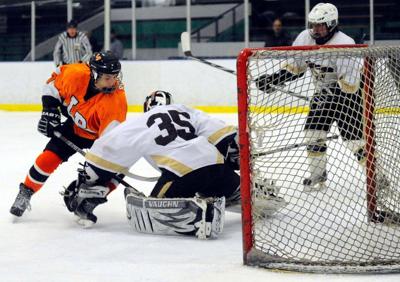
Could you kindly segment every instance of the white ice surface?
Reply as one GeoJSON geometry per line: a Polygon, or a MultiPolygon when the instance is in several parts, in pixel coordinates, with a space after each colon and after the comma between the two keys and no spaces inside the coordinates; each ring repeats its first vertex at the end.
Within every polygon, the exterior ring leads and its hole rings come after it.
{"type": "MultiPolygon", "coordinates": [[[[201,241],[194,238],[154,236],[136,233],[130,229],[125,216],[125,205],[123,197],[123,189],[117,189],[108,198],[109,202],[98,207],[95,212],[99,219],[97,224],[91,229],[83,229],[75,223],[72,215],[68,213],[59,194],[63,185],[67,185],[76,178],[76,167],[83,158],[75,154],[68,163],[64,164],[51,176],[46,184],[32,199],[32,211],[27,213],[15,223],[8,211],[17,193],[19,183],[24,180],[26,174],[36,157],[45,146],[47,139],[36,132],[36,124],[40,113],[12,113],[0,111],[0,152],[1,160],[0,179],[2,195],[0,199],[0,274],[0,281],[195,281],[266,281],[270,282],[313,281],[400,281],[400,275],[328,275],[276,272],[244,266],[242,265],[241,218],[238,214],[227,213],[224,232],[218,240],[201,241]]],[[[130,171],[140,174],[150,176],[156,173],[144,163],[140,163],[130,171]]],[[[127,179],[129,182],[146,193],[150,192],[152,184],[127,179]]],[[[222,119],[236,124],[236,115],[217,115],[222,119]]]]}

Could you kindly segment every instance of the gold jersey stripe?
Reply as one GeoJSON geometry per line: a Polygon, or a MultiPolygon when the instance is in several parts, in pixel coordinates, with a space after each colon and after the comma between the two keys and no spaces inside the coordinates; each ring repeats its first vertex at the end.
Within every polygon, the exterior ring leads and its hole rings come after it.
{"type": "Polygon", "coordinates": [[[169,168],[172,172],[177,173],[181,176],[182,176],[192,171],[193,169],[183,164],[178,161],[168,157],[159,155],[152,155],[151,157],[158,166],[169,168]]]}
{"type": "Polygon", "coordinates": [[[105,169],[115,172],[124,173],[128,172],[128,168],[126,168],[117,164],[106,160],[89,152],[87,152],[85,158],[89,161],[90,161],[99,166],[100,166],[105,169]]]}
{"type": "Polygon", "coordinates": [[[317,157],[322,156],[326,154],[326,152],[315,152],[307,151],[307,157],[317,157]]]}
{"type": "Polygon", "coordinates": [[[284,69],[288,71],[293,74],[297,75],[305,72],[307,68],[307,66],[302,67],[298,67],[294,65],[286,63],[282,65],[282,69],[284,69]]]}
{"type": "Polygon", "coordinates": [[[238,129],[234,126],[228,126],[221,129],[220,129],[208,137],[208,141],[212,144],[214,145],[216,144],[222,139],[228,135],[236,132],[237,130],[238,129]]]}
{"type": "Polygon", "coordinates": [[[341,90],[347,93],[356,93],[359,88],[359,82],[358,80],[355,84],[351,84],[342,79],[339,79],[338,81],[339,87],[340,85],[341,90]]]}
{"type": "Polygon", "coordinates": [[[164,198],[164,197],[166,193],[169,189],[171,186],[173,182],[172,181],[168,181],[170,182],[165,183],[157,195],[157,198],[164,198]]]}
{"type": "Polygon", "coordinates": [[[217,159],[216,163],[219,164],[223,164],[224,162],[224,158],[222,154],[218,153],[217,155],[217,159]]]}

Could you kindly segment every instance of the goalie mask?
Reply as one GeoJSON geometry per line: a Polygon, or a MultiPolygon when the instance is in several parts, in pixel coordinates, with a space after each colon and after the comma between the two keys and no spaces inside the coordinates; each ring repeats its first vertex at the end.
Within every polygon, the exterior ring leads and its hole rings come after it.
{"type": "Polygon", "coordinates": [[[338,30],[338,11],[336,7],[332,4],[328,3],[320,3],[313,7],[308,16],[309,31],[312,38],[315,39],[317,44],[320,45],[324,44],[329,41],[338,30]]]}
{"type": "Polygon", "coordinates": [[[99,88],[103,93],[113,93],[120,83],[121,79],[120,74],[121,76],[120,70],[121,72],[121,65],[118,59],[110,50],[106,52],[97,52],[93,54],[89,61],[89,65],[91,72],[91,76],[95,83],[105,74],[109,76],[114,76],[116,80],[112,86],[107,86],[99,88]]]}
{"type": "Polygon", "coordinates": [[[169,92],[158,90],[146,97],[144,104],[144,112],[146,112],[150,110],[154,107],[164,105],[170,105],[172,102],[172,96],[169,92]]]}

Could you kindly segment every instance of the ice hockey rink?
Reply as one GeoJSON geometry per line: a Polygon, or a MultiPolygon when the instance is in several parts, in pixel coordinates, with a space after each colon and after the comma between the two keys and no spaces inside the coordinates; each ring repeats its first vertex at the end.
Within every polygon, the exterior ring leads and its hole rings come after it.
{"type": "MultiPolygon", "coordinates": [[[[63,185],[67,185],[76,178],[78,163],[83,161],[83,157],[76,155],[67,163],[62,165],[49,179],[41,191],[32,198],[32,211],[25,214],[18,221],[14,221],[8,211],[17,193],[19,184],[24,178],[38,153],[43,149],[47,139],[36,131],[36,124],[40,116],[40,112],[12,112],[0,111],[1,157],[0,182],[2,186],[0,229],[0,281],[247,281],[286,281],[400,281],[400,276],[395,274],[381,275],[328,275],[275,271],[244,266],[242,260],[241,218],[239,214],[227,212],[224,231],[217,240],[200,240],[190,237],[148,235],[136,233],[128,224],[125,214],[125,205],[122,188],[116,190],[108,198],[108,203],[98,207],[95,212],[98,217],[98,223],[90,229],[84,229],[75,223],[73,216],[66,209],[59,193],[63,185]]],[[[144,162],[132,167],[131,172],[151,177],[157,173],[144,162]]],[[[126,179],[134,186],[148,194],[153,184],[126,179]]],[[[236,114],[218,114],[217,116],[229,123],[237,124],[236,114]]]]}

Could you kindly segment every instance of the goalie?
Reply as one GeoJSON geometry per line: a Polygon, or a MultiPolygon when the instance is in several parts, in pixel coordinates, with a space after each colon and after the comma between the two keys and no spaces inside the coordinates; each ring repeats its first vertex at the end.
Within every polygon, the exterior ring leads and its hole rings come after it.
{"type": "MultiPolygon", "coordinates": [[[[106,201],[106,196],[110,191],[104,186],[115,174],[129,168],[142,157],[162,173],[148,199],[129,186],[125,190],[128,220],[135,230],[146,233],[195,235],[199,238],[217,237],[222,230],[224,220],[225,196],[229,205],[237,204],[240,199],[239,189],[240,179],[233,169],[238,169],[238,147],[235,140],[236,127],[228,126],[222,121],[210,117],[199,111],[177,104],[171,104],[171,95],[164,91],[156,91],[146,98],[144,106],[145,115],[128,120],[97,141],[86,155],[87,165],[77,181],[73,183],[66,189],[72,193],[66,193],[65,201],[68,208],[78,216],[83,224],[96,223],[96,217],[93,213],[94,207],[106,201]]],[[[278,197],[270,191],[266,195],[267,200],[282,202],[282,198],[278,197]]]]}
{"type": "MultiPolygon", "coordinates": [[[[309,175],[303,179],[304,192],[317,191],[323,188],[327,178],[327,145],[325,141],[313,142],[315,140],[322,140],[326,139],[333,123],[337,123],[341,137],[346,145],[353,153],[359,163],[363,165],[366,159],[365,142],[363,135],[363,103],[361,87],[362,83],[361,71],[363,66],[362,59],[353,59],[343,56],[336,59],[316,55],[308,60],[304,60],[297,58],[291,58],[283,65],[281,70],[272,74],[266,74],[259,77],[256,82],[258,89],[270,93],[284,86],[286,82],[292,81],[304,75],[308,68],[311,73],[315,91],[310,103],[310,110],[307,116],[304,128],[304,137],[309,144],[307,148],[307,158],[309,165],[309,175]]],[[[339,30],[338,25],[338,12],[336,7],[329,3],[318,3],[311,11],[308,16],[310,28],[300,33],[294,41],[293,46],[312,45],[332,45],[355,44],[354,40],[339,30]]]]}

